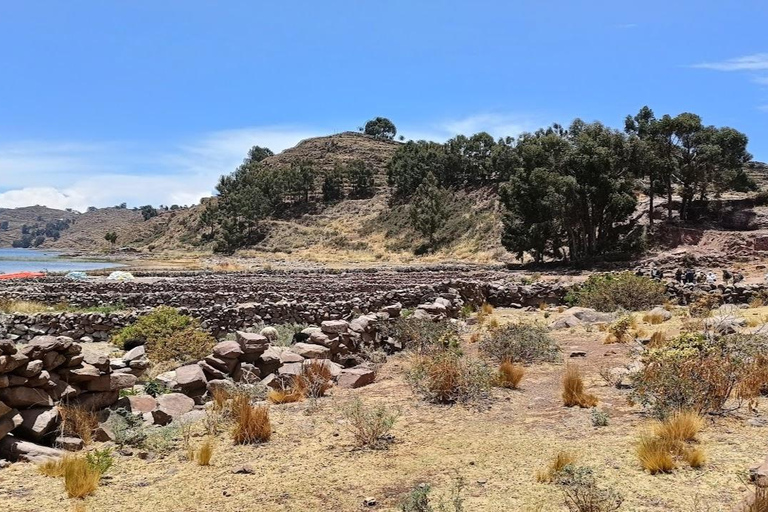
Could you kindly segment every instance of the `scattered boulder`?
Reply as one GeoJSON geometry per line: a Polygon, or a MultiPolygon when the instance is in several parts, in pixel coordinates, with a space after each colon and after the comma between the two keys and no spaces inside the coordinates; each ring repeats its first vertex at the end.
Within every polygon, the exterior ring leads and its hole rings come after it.
{"type": "Polygon", "coordinates": [[[365,386],[374,382],[375,378],[375,373],[372,369],[364,367],[355,367],[341,370],[337,383],[340,387],[353,389],[365,386]]]}
{"type": "Polygon", "coordinates": [[[192,410],[193,410],[195,403],[193,399],[181,393],[172,393],[157,396],[157,408],[151,412],[154,423],[158,425],[166,425],[175,419],[192,410]]]}

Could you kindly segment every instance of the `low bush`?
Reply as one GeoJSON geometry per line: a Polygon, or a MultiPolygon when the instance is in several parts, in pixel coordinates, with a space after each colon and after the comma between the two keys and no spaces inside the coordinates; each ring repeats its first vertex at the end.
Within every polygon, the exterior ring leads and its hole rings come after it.
{"type": "Polygon", "coordinates": [[[427,355],[416,356],[407,374],[407,378],[415,391],[428,401],[436,403],[445,403],[468,402],[486,396],[494,380],[493,373],[486,364],[479,360],[463,356],[457,352],[446,350],[427,355]]]}
{"type": "Polygon", "coordinates": [[[119,446],[124,446],[141,447],[146,440],[147,434],[142,415],[132,413],[123,408],[119,408],[110,415],[108,422],[112,429],[114,434],[114,441],[119,446]]]}
{"type": "Polygon", "coordinates": [[[98,469],[90,465],[84,457],[72,457],[64,467],[64,485],[68,495],[71,498],[83,498],[93,493],[97,489],[101,476],[101,474],[98,469]]]}
{"type": "Polygon", "coordinates": [[[657,348],[663,345],[666,341],[666,333],[663,331],[654,331],[651,336],[648,345],[651,348],[657,348]]]}
{"type": "Polygon", "coordinates": [[[265,442],[269,440],[271,436],[271,425],[269,417],[269,410],[267,406],[256,406],[252,405],[248,396],[243,394],[238,394],[232,400],[232,411],[234,418],[235,426],[232,433],[233,440],[237,444],[251,444],[265,442]]]}
{"type": "Polygon", "coordinates": [[[151,313],[139,317],[135,323],[120,330],[111,337],[111,342],[119,347],[127,349],[140,345],[145,345],[148,358],[155,362],[170,361],[179,364],[184,364],[199,360],[210,354],[212,348],[216,341],[210,334],[201,330],[199,321],[193,318],[179,313],[176,309],[165,306],[161,306],[154,309],[151,313]]]}
{"type": "Polygon", "coordinates": [[[565,370],[562,380],[562,398],[564,405],[568,407],[577,406],[583,408],[594,407],[598,402],[597,397],[584,391],[584,384],[578,367],[574,365],[568,365],[565,370]]]}
{"type": "Polygon", "coordinates": [[[591,422],[594,427],[606,427],[609,423],[609,417],[607,413],[597,408],[593,408],[591,411],[591,422]]]}
{"type": "Polygon", "coordinates": [[[537,471],[536,476],[536,480],[541,483],[550,483],[554,481],[559,473],[567,466],[575,463],[577,459],[573,453],[566,451],[560,451],[546,467],[537,471]]]}
{"type": "Polygon", "coordinates": [[[562,468],[555,477],[555,483],[561,486],[565,504],[570,512],[614,512],[620,509],[624,498],[612,488],[603,488],[598,485],[592,469],[588,467],[569,464],[562,468]]]}
{"type": "Polygon", "coordinates": [[[401,342],[404,349],[422,353],[436,349],[450,348],[455,349],[460,345],[460,338],[457,326],[449,322],[436,322],[425,319],[420,319],[410,316],[406,318],[399,318],[384,327],[384,334],[401,342]]]}
{"type": "Polygon", "coordinates": [[[695,441],[705,421],[696,411],[679,411],[664,420],[654,424],[650,432],[642,435],[637,446],[637,454],[642,466],[652,474],[669,472],[675,469],[679,461],[686,462],[691,468],[701,468],[706,462],[706,456],[702,448],[690,445],[695,441]]]}
{"type": "Polygon", "coordinates": [[[634,388],[630,398],[662,418],[677,411],[688,410],[703,413],[719,413],[725,411],[727,403],[734,393],[737,400],[728,407],[737,410],[743,401],[755,398],[768,384],[768,360],[763,356],[768,350],[768,338],[761,335],[735,335],[719,337],[708,337],[702,334],[684,333],[660,347],[647,349],[642,356],[643,368],[632,376],[634,388]]]}
{"type": "Polygon", "coordinates": [[[451,488],[448,500],[441,498],[434,504],[431,495],[432,489],[430,485],[425,483],[417,486],[411,490],[401,504],[401,512],[465,512],[463,493],[466,486],[463,478],[457,477],[451,488]]]}
{"type": "Polygon", "coordinates": [[[666,319],[664,315],[660,313],[646,313],[643,317],[643,321],[652,325],[662,324],[666,319]]]}
{"type": "Polygon", "coordinates": [[[626,343],[632,340],[630,332],[636,325],[636,321],[632,315],[623,315],[608,326],[608,334],[605,340],[605,344],[618,343],[626,343]]]}
{"type": "Polygon", "coordinates": [[[497,375],[497,386],[510,389],[518,389],[520,383],[525,373],[524,368],[509,361],[505,361],[500,364],[497,375]]]}
{"type": "Polygon", "coordinates": [[[505,361],[528,364],[539,362],[554,362],[558,360],[560,355],[560,349],[557,343],[550,335],[548,330],[543,325],[524,323],[510,323],[488,332],[481,339],[479,347],[482,353],[500,362],[505,361]]]}
{"type": "Polygon", "coordinates": [[[389,433],[399,417],[399,412],[390,409],[383,405],[368,407],[358,398],[353,401],[342,410],[349,429],[353,435],[358,446],[379,449],[385,448],[390,443],[389,433]]]}
{"type": "Polygon", "coordinates": [[[701,296],[689,305],[689,314],[695,318],[705,318],[711,316],[713,310],[719,307],[721,303],[720,298],[716,295],[710,294],[706,294],[701,296]]]}
{"type": "Polygon", "coordinates": [[[572,305],[577,305],[594,309],[600,311],[611,312],[620,309],[631,311],[640,311],[665,302],[665,286],[661,283],[643,276],[637,276],[629,271],[624,273],[594,275],[590,276],[585,283],[570,290],[566,296],[566,301],[572,305]]]}
{"type": "Polygon", "coordinates": [[[107,447],[99,450],[95,450],[91,451],[86,454],[86,460],[89,465],[98,471],[100,475],[104,474],[114,465],[114,459],[111,448],[107,447]]]}

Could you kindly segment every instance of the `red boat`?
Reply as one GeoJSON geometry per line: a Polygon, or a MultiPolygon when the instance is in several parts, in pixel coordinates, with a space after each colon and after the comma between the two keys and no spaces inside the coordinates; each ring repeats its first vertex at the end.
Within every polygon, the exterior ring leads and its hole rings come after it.
{"type": "Polygon", "coordinates": [[[0,280],[17,279],[25,279],[43,277],[46,275],[40,272],[19,272],[21,273],[0,274],[0,280]]]}

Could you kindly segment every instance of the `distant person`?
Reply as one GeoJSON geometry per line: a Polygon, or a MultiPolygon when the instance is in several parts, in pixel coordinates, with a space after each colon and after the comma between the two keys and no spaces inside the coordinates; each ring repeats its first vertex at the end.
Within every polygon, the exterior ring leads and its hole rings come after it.
{"type": "Polygon", "coordinates": [[[744,280],[744,278],[743,274],[737,272],[733,274],[733,279],[732,277],[733,284],[734,284],[738,283],[744,280]]]}
{"type": "Polygon", "coordinates": [[[695,272],[692,268],[688,268],[685,273],[685,282],[688,284],[693,284],[695,281],[695,272]]]}
{"type": "Polygon", "coordinates": [[[727,269],[723,269],[722,274],[724,284],[729,284],[733,277],[733,274],[727,269]]]}
{"type": "Polygon", "coordinates": [[[678,268],[675,273],[675,280],[679,283],[683,283],[683,276],[684,274],[682,269],[680,268],[678,268]]]}

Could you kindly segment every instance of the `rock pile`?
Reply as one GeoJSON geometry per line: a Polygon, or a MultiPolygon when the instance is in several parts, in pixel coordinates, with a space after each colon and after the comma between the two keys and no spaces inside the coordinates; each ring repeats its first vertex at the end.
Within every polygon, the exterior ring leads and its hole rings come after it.
{"type": "Polygon", "coordinates": [[[119,389],[134,387],[139,375],[148,367],[148,361],[139,354],[126,354],[127,357],[111,360],[107,357],[84,354],[81,346],[68,337],[38,336],[25,345],[18,345],[10,340],[0,340],[0,457],[19,458],[33,458],[40,454],[29,447],[34,445],[23,441],[48,444],[68,445],[72,443],[71,439],[56,438],[57,429],[60,419],[55,403],[64,402],[89,410],[96,410],[112,405],[119,399],[119,389]]]}

